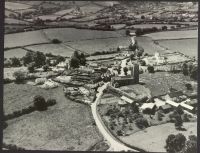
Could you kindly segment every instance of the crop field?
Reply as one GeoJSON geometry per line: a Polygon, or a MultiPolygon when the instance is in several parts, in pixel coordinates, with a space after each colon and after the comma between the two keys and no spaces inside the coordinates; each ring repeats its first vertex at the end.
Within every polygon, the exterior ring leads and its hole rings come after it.
{"type": "Polygon", "coordinates": [[[91,53],[93,53],[99,51],[99,52],[106,51],[110,51],[110,49],[114,49],[116,50],[118,46],[127,46],[127,48],[130,44],[130,40],[131,41],[129,37],[122,37],[118,38],[111,38],[101,39],[87,40],[72,42],[67,42],[67,44],[76,49],[81,50],[90,54],[91,53]]]}
{"type": "Polygon", "coordinates": [[[12,2],[5,2],[5,8],[7,9],[14,10],[18,10],[27,9],[31,7],[31,5],[24,4],[12,2]]]}
{"type": "Polygon", "coordinates": [[[144,49],[144,53],[149,53],[147,54],[153,55],[156,53],[154,52],[159,52],[161,54],[168,52],[164,49],[166,48],[159,47],[161,46],[155,44],[151,38],[146,36],[139,36],[141,37],[136,37],[136,39],[138,43],[138,45],[143,47],[144,49]]]}
{"type": "Polygon", "coordinates": [[[31,49],[29,50],[43,52],[44,54],[48,53],[52,53],[54,55],[59,55],[67,57],[69,57],[73,54],[74,50],[73,49],[68,47],[63,44],[43,44],[39,45],[36,45],[25,47],[27,49],[31,49]]]}
{"type": "Polygon", "coordinates": [[[20,33],[10,34],[6,34],[4,38],[4,48],[18,47],[23,46],[34,44],[38,44],[43,43],[49,42],[48,41],[41,31],[37,30],[39,31],[33,31],[20,33]]]}
{"type": "Polygon", "coordinates": [[[6,23],[4,24],[20,24],[27,25],[31,23],[28,22],[16,19],[10,18],[5,18],[4,22],[6,23]]]}
{"type": "Polygon", "coordinates": [[[120,37],[120,35],[113,31],[107,31],[89,30],[82,29],[66,28],[57,28],[53,29],[47,29],[43,30],[46,35],[49,39],[58,39],[64,42],[70,41],[74,41],[90,39],[98,39],[107,38],[116,37],[120,37]]]}
{"type": "Polygon", "coordinates": [[[154,40],[158,40],[173,39],[179,39],[194,38],[198,38],[198,30],[188,30],[186,31],[174,31],[160,32],[148,34],[144,35],[147,36],[151,37],[154,40]]]}
{"type": "Polygon", "coordinates": [[[29,150],[72,150],[86,150],[98,142],[102,141],[102,137],[99,133],[94,125],[92,125],[93,121],[92,115],[88,106],[78,103],[73,102],[65,98],[62,88],[63,87],[59,87],[55,89],[51,89],[47,91],[30,86],[26,85],[15,85],[19,87],[14,87],[13,84],[9,84],[9,86],[5,87],[5,97],[4,103],[10,103],[10,107],[19,107],[26,106],[30,104],[29,99],[32,95],[39,94],[43,95],[46,98],[54,98],[57,100],[57,104],[53,106],[48,108],[48,110],[41,112],[36,111],[27,115],[24,115],[18,118],[11,120],[7,121],[8,126],[3,132],[4,137],[3,142],[9,144],[16,144],[17,146],[25,148],[29,150]]]}
{"type": "Polygon", "coordinates": [[[14,58],[12,57],[22,58],[24,55],[25,57],[25,55],[27,51],[21,48],[15,48],[17,49],[12,49],[5,51],[4,52],[4,58],[14,58]]]}
{"type": "Polygon", "coordinates": [[[170,73],[164,72],[157,72],[153,74],[147,73],[140,74],[140,82],[145,84],[144,85],[144,86],[150,89],[152,97],[153,96],[157,96],[162,95],[167,93],[169,88],[172,87],[178,90],[185,90],[185,82],[190,81],[191,81],[189,77],[190,76],[185,76],[182,74],[181,73],[177,74],[170,73]]]}
{"type": "Polygon", "coordinates": [[[191,57],[195,56],[197,59],[198,51],[198,39],[182,39],[180,40],[164,40],[158,41],[160,45],[170,49],[171,50],[177,51],[182,53],[191,57]]]}
{"type": "Polygon", "coordinates": [[[191,135],[197,135],[197,122],[193,122],[191,123],[183,123],[183,127],[188,130],[184,131],[177,131],[173,123],[168,123],[156,126],[153,126],[141,131],[139,131],[131,135],[125,137],[121,137],[122,140],[127,143],[131,145],[133,145],[146,150],[150,152],[166,152],[165,148],[164,147],[166,144],[166,140],[169,134],[175,134],[182,133],[188,140],[188,136],[191,135]]]}

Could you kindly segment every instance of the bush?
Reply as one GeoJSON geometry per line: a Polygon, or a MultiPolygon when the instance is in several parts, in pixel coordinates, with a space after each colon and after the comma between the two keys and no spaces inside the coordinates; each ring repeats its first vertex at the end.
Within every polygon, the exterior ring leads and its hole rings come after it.
{"type": "Polygon", "coordinates": [[[23,71],[22,71],[18,70],[20,71],[16,71],[13,73],[13,77],[15,77],[17,83],[22,82],[23,82],[26,77],[26,73],[23,71]]]}
{"type": "Polygon", "coordinates": [[[138,118],[139,119],[135,119],[137,120],[135,121],[137,126],[139,127],[137,128],[144,129],[142,128],[147,128],[149,125],[147,119],[143,118],[138,118]]]}
{"type": "Polygon", "coordinates": [[[186,83],[185,86],[187,89],[188,90],[192,90],[193,89],[191,84],[190,83],[186,83]]]}
{"type": "Polygon", "coordinates": [[[11,79],[7,78],[6,78],[2,81],[4,81],[4,84],[9,83],[13,82],[12,81],[11,79]]]}
{"type": "Polygon", "coordinates": [[[32,72],[33,74],[35,67],[34,63],[30,63],[28,66],[28,70],[31,74],[32,72]]]}
{"type": "Polygon", "coordinates": [[[21,66],[20,60],[18,58],[14,57],[9,59],[11,60],[11,65],[15,67],[21,66]]]}
{"type": "Polygon", "coordinates": [[[155,71],[154,72],[154,67],[152,66],[148,66],[147,69],[149,73],[154,73],[155,71]]]}
{"type": "Polygon", "coordinates": [[[44,72],[47,72],[49,68],[49,66],[48,65],[44,65],[43,68],[44,72]]]}
{"type": "Polygon", "coordinates": [[[46,103],[47,103],[48,106],[52,106],[56,104],[56,99],[48,99],[46,103]]]}
{"type": "Polygon", "coordinates": [[[55,44],[59,44],[63,41],[61,41],[57,39],[53,39],[51,42],[55,44]]]}
{"type": "Polygon", "coordinates": [[[34,96],[33,100],[35,108],[39,111],[43,111],[47,109],[47,104],[43,96],[37,95],[35,96],[34,96]]]}

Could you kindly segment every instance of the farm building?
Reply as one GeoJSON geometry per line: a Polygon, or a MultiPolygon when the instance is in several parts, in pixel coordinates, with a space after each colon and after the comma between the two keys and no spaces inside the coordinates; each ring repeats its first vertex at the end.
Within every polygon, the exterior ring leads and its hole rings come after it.
{"type": "Polygon", "coordinates": [[[165,56],[161,56],[157,51],[154,56],[150,57],[146,57],[142,59],[145,61],[146,65],[161,65],[166,63],[167,62],[167,58],[165,56]]]}
{"type": "Polygon", "coordinates": [[[154,101],[155,101],[155,105],[159,108],[160,106],[164,106],[166,103],[166,102],[161,100],[157,98],[155,98],[154,101]]]}
{"type": "Polygon", "coordinates": [[[166,103],[174,107],[178,107],[179,105],[180,104],[170,100],[166,100],[166,103]]]}
{"type": "Polygon", "coordinates": [[[148,114],[154,114],[156,110],[157,107],[156,107],[155,103],[144,103],[140,108],[143,113],[148,114]]]}
{"type": "Polygon", "coordinates": [[[171,106],[172,105],[167,104],[160,106],[159,109],[160,111],[161,109],[164,113],[168,113],[173,110],[173,107],[171,106]]]}

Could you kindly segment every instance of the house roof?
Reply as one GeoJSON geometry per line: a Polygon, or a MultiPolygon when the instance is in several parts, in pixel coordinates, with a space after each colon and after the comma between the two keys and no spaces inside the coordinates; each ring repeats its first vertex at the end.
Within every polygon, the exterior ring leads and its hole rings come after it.
{"type": "Polygon", "coordinates": [[[168,104],[166,104],[161,106],[158,108],[163,108],[161,109],[166,110],[172,108],[172,106],[168,104]]]}
{"type": "Polygon", "coordinates": [[[157,98],[155,98],[154,101],[155,101],[155,105],[158,107],[162,106],[166,104],[166,102],[161,100],[157,98]]]}
{"type": "Polygon", "coordinates": [[[174,91],[176,92],[171,92],[168,94],[171,98],[176,97],[182,96],[183,94],[183,92],[181,91],[174,91]]]}
{"type": "Polygon", "coordinates": [[[122,95],[121,99],[129,103],[133,103],[133,99],[132,101],[130,98],[123,96],[122,95]]]}
{"type": "Polygon", "coordinates": [[[145,103],[140,107],[143,111],[144,110],[148,108],[153,109],[154,107],[155,105],[156,107],[155,103],[145,103]]]}
{"type": "Polygon", "coordinates": [[[185,108],[190,109],[188,110],[193,110],[195,108],[187,104],[183,103],[180,104],[180,105],[185,108]]]}
{"type": "Polygon", "coordinates": [[[126,105],[127,103],[123,100],[119,100],[118,103],[120,105],[126,105]]]}
{"type": "Polygon", "coordinates": [[[166,103],[176,107],[180,106],[179,105],[179,103],[173,102],[175,101],[167,100],[166,99],[166,103]]]}

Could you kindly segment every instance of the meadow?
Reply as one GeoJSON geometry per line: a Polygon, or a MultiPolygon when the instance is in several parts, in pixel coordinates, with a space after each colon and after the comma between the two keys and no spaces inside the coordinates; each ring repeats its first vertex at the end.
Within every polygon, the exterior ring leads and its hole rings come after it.
{"type": "Polygon", "coordinates": [[[106,31],[90,30],[84,29],[66,28],[56,28],[54,29],[47,29],[43,30],[44,34],[50,39],[58,39],[64,42],[73,41],[85,40],[90,39],[100,39],[107,38],[120,37],[120,35],[113,31],[106,31]]]}
{"type": "Polygon", "coordinates": [[[198,39],[181,39],[179,40],[162,40],[158,41],[159,43],[159,45],[163,46],[171,50],[177,51],[182,53],[191,57],[193,57],[193,56],[197,58],[198,52],[198,39]]]}
{"type": "Polygon", "coordinates": [[[148,36],[150,37],[154,40],[159,40],[178,39],[194,38],[198,38],[198,30],[188,30],[184,31],[175,31],[159,32],[155,33],[147,34],[144,36],[148,36]]]}
{"type": "Polygon", "coordinates": [[[18,10],[27,9],[33,6],[25,4],[20,3],[10,2],[5,2],[5,8],[7,9],[14,10],[18,10]]]}
{"type": "Polygon", "coordinates": [[[15,49],[11,49],[4,52],[4,58],[13,58],[14,57],[21,58],[26,55],[27,51],[21,48],[17,48],[15,49]]]}
{"type": "Polygon", "coordinates": [[[66,46],[67,45],[61,44],[43,44],[39,45],[35,45],[26,47],[24,48],[29,50],[43,52],[44,54],[48,53],[52,53],[54,55],[60,55],[66,57],[70,57],[73,53],[75,50],[66,46]]]}
{"type": "Polygon", "coordinates": [[[28,114],[12,120],[7,121],[8,126],[3,132],[4,137],[3,142],[9,144],[16,144],[17,146],[25,148],[29,150],[71,150],[87,150],[98,142],[102,141],[102,137],[96,128],[93,124],[93,120],[91,112],[89,107],[83,104],[73,102],[65,98],[62,87],[57,88],[48,90],[42,89],[29,85],[19,85],[9,84],[4,86],[5,90],[4,97],[4,104],[5,110],[19,109],[23,107],[26,107],[31,104],[30,98],[34,95],[38,94],[43,96],[46,98],[56,98],[57,104],[53,106],[48,108],[48,110],[41,112],[36,111],[32,113],[28,114]]]}
{"type": "Polygon", "coordinates": [[[197,122],[193,122],[191,123],[183,123],[183,127],[187,129],[186,131],[177,131],[175,128],[174,123],[168,123],[156,126],[153,126],[141,131],[139,131],[131,135],[125,137],[121,137],[122,140],[127,143],[131,145],[133,145],[146,150],[150,152],[166,152],[165,148],[164,147],[166,143],[167,142],[165,142],[169,134],[175,134],[182,133],[188,140],[188,136],[191,135],[197,135],[197,122]]]}
{"type": "Polygon", "coordinates": [[[40,30],[36,30],[38,31],[33,31],[18,33],[10,34],[6,34],[4,38],[4,48],[20,47],[23,46],[34,44],[46,43],[49,42],[40,30]]]}
{"type": "Polygon", "coordinates": [[[120,37],[116,38],[112,38],[100,39],[89,40],[85,40],[73,42],[69,42],[65,43],[67,44],[74,48],[85,52],[90,54],[98,51],[100,52],[105,51],[110,51],[110,49],[112,49],[116,50],[118,46],[127,46],[127,48],[130,44],[130,40],[131,41],[129,37],[120,37]]]}

